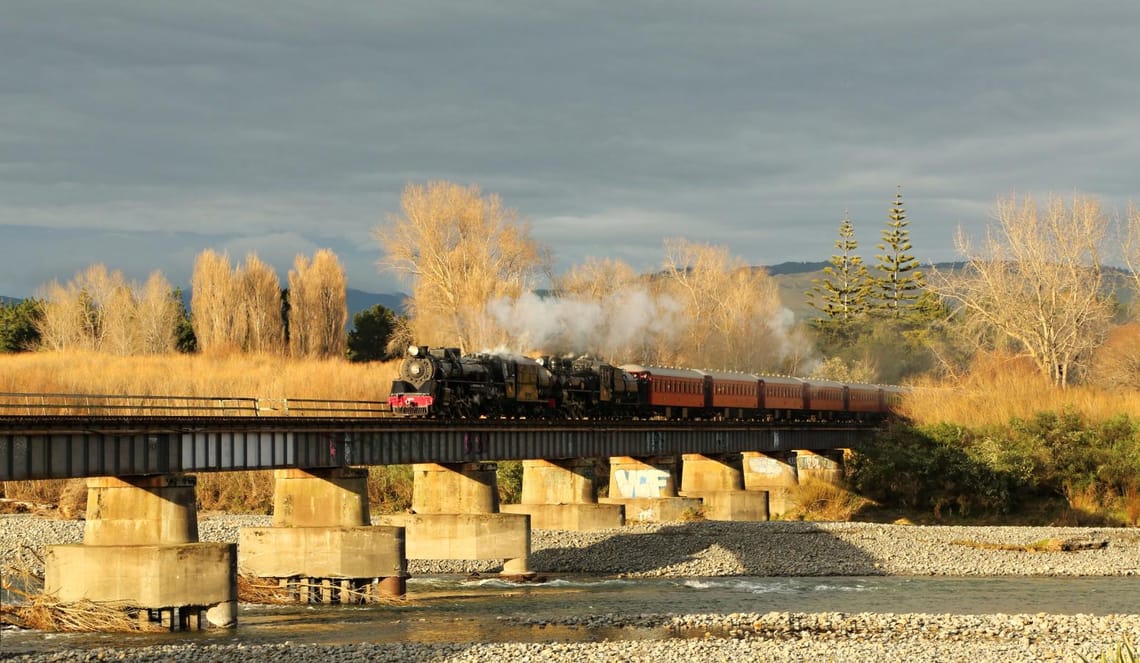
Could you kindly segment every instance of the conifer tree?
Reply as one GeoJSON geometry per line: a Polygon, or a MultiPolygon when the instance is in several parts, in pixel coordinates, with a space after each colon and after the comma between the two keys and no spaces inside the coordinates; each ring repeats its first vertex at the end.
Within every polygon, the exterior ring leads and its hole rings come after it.
{"type": "Polygon", "coordinates": [[[839,252],[831,257],[830,265],[824,268],[825,278],[813,279],[813,287],[807,294],[809,304],[826,315],[830,322],[847,322],[860,317],[866,313],[870,294],[871,279],[861,257],[852,253],[859,247],[854,237],[854,226],[846,210],[838,231],[839,237],[834,243],[839,252]]]}
{"type": "Polygon", "coordinates": [[[876,247],[883,253],[876,254],[877,263],[875,267],[877,274],[874,279],[874,304],[876,309],[891,318],[901,318],[914,306],[925,286],[924,274],[916,268],[921,264],[910,252],[912,248],[909,238],[908,224],[900,190],[898,189],[884,229],[881,234],[882,240],[876,247]]]}

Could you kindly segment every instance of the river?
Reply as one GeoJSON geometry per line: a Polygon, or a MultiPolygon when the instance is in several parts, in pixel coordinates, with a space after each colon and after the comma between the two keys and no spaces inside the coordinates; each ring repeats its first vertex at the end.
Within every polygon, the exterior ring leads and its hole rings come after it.
{"type": "Polygon", "coordinates": [[[1140,577],[834,577],[736,577],[657,579],[621,579],[566,575],[542,584],[517,585],[494,579],[471,579],[455,576],[418,577],[408,580],[409,601],[395,605],[351,606],[241,606],[238,628],[187,633],[135,634],[65,634],[5,630],[1,642],[4,653],[37,653],[69,648],[140,646],[194,640],[203,643],[269,643],[294,642],[335,644],[394,641],[437,642],[510,642],[654,639],[669,637],[660,629],[575,628],[541,623],[569,616],[654,613],[843,612],[973,614],[1090,614],[1135,613],[1140,577]]]}

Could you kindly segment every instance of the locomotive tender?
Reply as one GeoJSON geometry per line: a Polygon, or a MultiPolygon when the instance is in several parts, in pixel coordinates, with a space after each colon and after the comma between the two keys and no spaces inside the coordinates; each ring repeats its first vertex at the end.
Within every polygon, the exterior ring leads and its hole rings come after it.
{"type": "Polygon", "coordinates": [[[516,417],[562,419],[593,418],[641,418],[774,421],[861,421],[885,418],[898,404],[904,389],[897,387],[738,373],[631,365],[616,366],[587,356],[576,359],[544,357],[536,359],[506,354],[482,353],[462,355],[458,349],[409,346],[388,401],[395,415],[452,418],[479,417],[516,417]]]}

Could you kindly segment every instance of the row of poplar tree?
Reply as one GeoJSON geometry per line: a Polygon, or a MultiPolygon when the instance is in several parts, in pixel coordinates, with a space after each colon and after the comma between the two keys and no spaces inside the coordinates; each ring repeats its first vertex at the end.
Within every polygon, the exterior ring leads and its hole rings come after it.
{"type": "Polygon", "coordinates": [[[207,249],[196,258],[191,285],[190,312],[186,312],[181,291],[172,287],[159,271],[153,272],[144,284],[128,282],[120,272],[95,263],[64,284],[54,281],[44,287],[40,297],[0,307],[0,351],[47,350],[89,350],[122,356],[159,354],[196,350],[208,353],[247,352],[317,358],[346,356],[347,287],[345,273],[336,255],[327,249],[316,252],[312,259],[299,254],[288,276],[288,288],[282,288],[275,270],[251,252],[242,264],[232,265],[228,256],[207,249]]]}

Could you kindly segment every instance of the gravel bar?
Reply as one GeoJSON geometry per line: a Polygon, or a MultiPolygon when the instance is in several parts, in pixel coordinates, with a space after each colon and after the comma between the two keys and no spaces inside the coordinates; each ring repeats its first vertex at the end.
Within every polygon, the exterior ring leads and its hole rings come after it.
{"type": "MultiPolygon", "coordinates": [[[[661,638],[565,643],[362,643],[334,646],[301,644],[197,645],[190,643],[127,649],[70,650],[33,658],[9,653],[8,660],[237,661],[572,661],[782,661],[1078,661],[1080,655],[1094,658],[1125,639],[1140,644],[1140,615],[965,615],[802,613],[762,614],[585,615],[557,623],[583,628],[659,629],[661,638]]],[[[778,522],[756,523],[693,522],[668,524],[639,524],[601,532],[533,531],[530,565],[535,572],[647,577],[916,575],[977,576],[1131,576],[1140,574],[1140,530],[1109,528],[890,525],[886,524],[778,522]],[[1041,552],[1008,549],[1047,541],[1062,542],[1076,550],[1041,552]]],[[[0,516],[0,549],[9,563],[23,548],[41,553],[45,545],[81,542],[83,523],[22,515],[0,516]]],[[[269,526],[269,516],[202,515],[199,520],[200,540],[234,542],[240,527],[269,526]]],[[[498,563],[410,560],[411,574],[495,572],[498,563]]]]}

